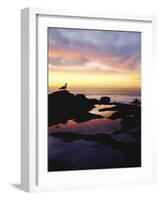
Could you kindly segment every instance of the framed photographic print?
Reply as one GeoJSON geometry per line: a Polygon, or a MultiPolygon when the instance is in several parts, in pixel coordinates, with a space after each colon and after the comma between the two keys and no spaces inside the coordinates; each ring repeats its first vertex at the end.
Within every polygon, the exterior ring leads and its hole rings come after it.
{"type": "Polygon", "coordinates": [[[22,91],[22,124],[21,128],[22,134],[22,164],[21,185],[23,190],[30,191],[51,190],[95,187],[124,184],[154,183],[156,178],[155,165],[155,134],[153,130],[154,121],[151,96],[153,84],[152,72],[155,66],[155,16],[124,15],[118,14],[73,12],[48,9],[28,8],[22,10],[21,28],[22,32],[21,42],[22,46],[22,91]]]}

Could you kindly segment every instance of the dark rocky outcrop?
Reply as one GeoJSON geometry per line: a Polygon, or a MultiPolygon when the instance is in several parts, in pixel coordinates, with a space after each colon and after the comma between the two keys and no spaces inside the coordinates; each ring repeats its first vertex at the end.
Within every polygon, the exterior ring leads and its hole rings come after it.
{"type": "Polygon", "coordinates": [[[117,111],[111,116],[110,115],[110,119],[116,120],[117,119],[121,119],[122,121],[120,123],[122,127],[122,130],[126,131],[127,130],[135,128],[140,128],[141,126],[141,107],[140,105],[132,104],[127,104],[117,103],[116,106],[117,111]]]}
{"type": "Polygon", "coordinates": [[[62,123],[66,123],[66,121],[70,119],[74,119],[79,122],[81,121],[85,121],[96,118],[101,118],[101,116],[88,113],[89,111],[93,109],[95,104],[98,103],[98,100],[93,99],[89,99],[83,94],[79,94],[75,95],[66,90],[62,90],[64,91],[59,91],[52,93],[48,95],[48,124],[49,126],[55,124],[62,123]]]}
{"type": "Polygon", "coordinates": [[[74,95],[65,90],[64,91],[60,91],[56,92],[53,93],[48,95],[48,123],[49,125],[56,124],[60,122],[65,123],[68,118],[72,117],[73,113],[71,111],[71,107],[73,102],[75,98],[74,95]]]}
{"type": "Polygon", "coordinates": [[[116,112],[109,118],[114,119],[123,118],[130,117],[134,117],[135,114],[137,116],[135,117],[140,117],[141,113],[141,107],[139,106],[130,104],[116,103],[116,107],[108,109],[109,110],[117,110],[117,112],[116,112]]]}
{"type": "Polygon", "coordinates": [[[131,104],[136,105],[140,105],[142,103],[137,99],[136,99],[132,101],[131,104]]]}
{"type": "Polygon", "coordinates": [[[110,102],[110,97],[101,97],[100,101],[98,102],[101,104],[109,104],[110,102]]]}
{"type": "Polygon", "coordinates": [[[115,107],[103,108],[98,110],[99,112],[110,111],[117,111],[117,106],[113,106],[115,107]]]}
{"type": "Polygon", "coordinates": [[[100,104],[100,102],[96,99],[89,99],[89,102],[91,102],[91,104],[95,105],[96,104],[100,104]]]}

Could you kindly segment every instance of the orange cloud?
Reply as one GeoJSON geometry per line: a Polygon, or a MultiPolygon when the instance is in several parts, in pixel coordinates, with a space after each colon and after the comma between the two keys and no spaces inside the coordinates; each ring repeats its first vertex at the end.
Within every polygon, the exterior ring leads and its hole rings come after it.
{"type": "Polygon", "coordinates": [[[96,60],[107,61],[109,58],[110,60],[110,57],[102,55],[103,54],[96,54],[95,52],[87,51],[83,52],[81,51],[73,50],[67,49],[69,50],[61,49],[49,49],[48,52],[48,56],[51,57],[67,57],[76,58],[76,59],[81,57],[82,55],[86,57],[86,58],[90,60],[92,59],[96,60]]]}
{"type": "Polygon", "coordinates": [[[60,50],[53,49],[49,49],[48,52],[48,56],[51,57],[63,57],[63,56],[67,57],[68,56],[72,58],[80,58],[81,54],[79,51],[67,50],[60,49],[62,50],[58,49],[60,50]]]}
{"type": "MultiPolygon", "coordinates": [[[[91,66],[91,63],[97,63],[97,64],[93,66],[93,70],[95,70],[95,68],[97,68],[104,71],[123,72],[127,72],[136,71],[140,70],[140,64],[138,64],[138,67],[132,68],[130,62],[132,62],[132,57],[126,60],[126,62],[123,62],[119,61],[119,57],[114,57],[97,53],[96,52],[88,51],[82,52],[82,51],[67,49],[69,50],[61,49],[51,49],[51,47],[48,51],[48,57],[56,60],[58,58],[63,58],[68,60],[71,59],[79,60],[83,57],[82,56],[87,60],[86,66],[86,70],[87,69],[89,68],[87,66],[91,66]]],[[[59,65],[59,70],[61,68],[64,70],[68,68],[69,70],[72,66],[72,65],[67,63],[63,66],[59,65]]],[[[49,63],[51,67],[53,65],[56,66],[57,66],[57,64],[53,62],[54,63],[49,63]]],[[[82,66],[77,66],[78,68],[82,66]]],[[[92,70],[92,66],[90,69],[91,70],[92,70]]],[[[83,64],[82,67],[84,67],[83,64]]]]}

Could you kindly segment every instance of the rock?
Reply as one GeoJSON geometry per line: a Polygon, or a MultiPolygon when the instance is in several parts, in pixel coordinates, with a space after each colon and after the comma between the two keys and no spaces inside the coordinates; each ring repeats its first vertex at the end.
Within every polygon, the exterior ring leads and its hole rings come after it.
{"type": "Polygon", "coordinates": [[[138,118],[139,117],[141,113],[141,107],[136,105],[129,104],[117,103],[115,108],[117,109],[117,112],[116,112],[109,118],[113,119],[124,118],[126,117],[127,119],[128,115],[131,119],[130,115],[131,116],[135,117],[136,114],[138,118]]]}
{"type": "Polygon", "coordinates": [[[132,101],[131,104],[138,105],[142,104],[141,103],[138,99],[136,99],[132,101]]]}
{"type": "Polygon", "coordinates": [[[101,97],[100,101],[98,102],[101,104],[109,104],[110,102],[110,97],[101,97]]]}
{"type": "Polygon", "coordinates": [[[79,115],[75,116],[75,120],[74,121],[78,122],[76,123],[84,122],[89,120],[103,118],[101,115],[99,115],[88,113],[83,114],[85,115],[79,115]]]}
{"type": "Polygon", "coordinates": [[[104,108],[98,110],[99,112],[110,111],[117,111],[117,107],[115,106],[116,107],[104,108]]]}
{"type": "Polygon", "coordinates": [[[83,100],[87,100],[86,96],[83,94],[77,94],[75,97],[78,99],[83,100]]]}
{"type": "Polygon", "coordinates": [[[99,102],[97,99],[89,99],[90,103],[91,101],[91,104],[95,105],[100,103],[99,102]]]}
{"type": "Polygon", "coordinates": [[[95,101],[93,99],[92,101],[89,99],[83,94],[81,94],[75,95],[66,90],[62,90],[64,91],[58,91],[48,95],[48,124],[49,126],[55,124],[61,123],[65,123],[70,119],[76,119],[82,121],[85,119],[85,120],[89,120],[94,118],[98,118],[98,115],[91,114],[87,113],[92,109],[94,108],[95,101]]]}
{"type": "Polygon", "coordinates": [[[72,111],[71,106],[74,101],[74,95],[65,90],[64,91],[60,91],[56,92],[53,93],[48,95],[48,123],[49,125],[61,123],[65,123],[69,118],[73,116],[73,112],[72,111]]]}

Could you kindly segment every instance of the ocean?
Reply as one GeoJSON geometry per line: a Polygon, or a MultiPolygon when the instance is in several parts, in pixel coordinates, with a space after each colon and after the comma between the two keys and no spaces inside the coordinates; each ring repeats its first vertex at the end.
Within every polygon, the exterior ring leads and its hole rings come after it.
{"type": "MultiPolygon", "coordinates": [[[[70,89],[69,87],[68,91],[71,93],[76,94],[84,94],[87,98],[92,99],[94,98],[99,100],[101,97],[106,96],[110,97],[111,98],[111,102],[115,102],[128,103],[132,102],[135,99],[137,99],[141,101],[141,89],[90,89],[70,89]]],[[[52,90],[54,91],[50,91],[49,93],[56,91],[57,90],[52,90]]]]}

